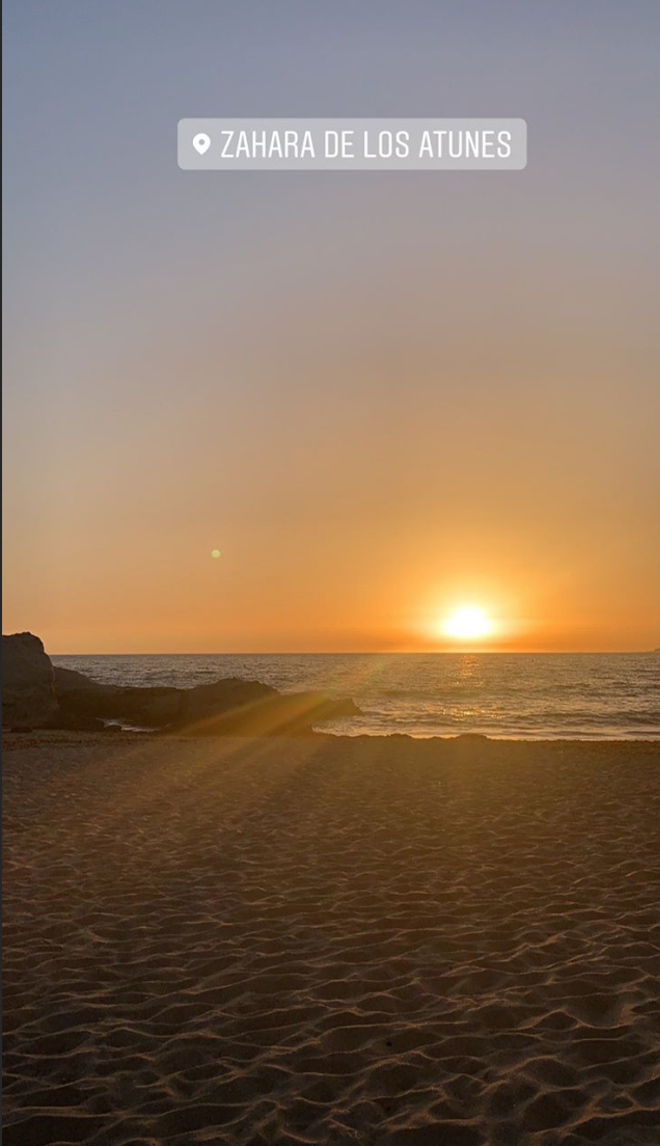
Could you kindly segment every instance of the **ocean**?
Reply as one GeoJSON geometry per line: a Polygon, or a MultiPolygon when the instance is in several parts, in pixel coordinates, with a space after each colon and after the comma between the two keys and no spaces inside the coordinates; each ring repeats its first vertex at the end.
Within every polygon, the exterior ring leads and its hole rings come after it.
{"type": "Polygon", "coordinates": [[[479,733],[498,738],[527,739],[660,739],[660,654],[532,654],[430,654],[185,654],[52,656],[53,663],[79,671],[105,683],[132,685],[169,685],[189,687],[232,676],[261,681],[287,692],[321,688],[354,699],[364,715],[332,722],[324,730],[344,735],[387,735],[399,733],[422,737],[479,733]]]}

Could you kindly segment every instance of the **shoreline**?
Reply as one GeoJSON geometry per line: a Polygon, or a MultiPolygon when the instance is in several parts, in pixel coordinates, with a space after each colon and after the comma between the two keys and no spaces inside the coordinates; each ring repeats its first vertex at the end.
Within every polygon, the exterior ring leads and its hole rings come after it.
{"type": "Polygon", "coordinates": [[[527,737],[499,736],[469,732],[444,735],[417,735],[401,732],[386,733],[366,732],[351,734],[318,729],[293,735],[255,735],[251,733],[219,733],[211,735],[189,731],[173,731],[166,729],[131,729],[114,725],[104,730],[49,729],[17,730],[2,728],[2,742],[10,751],[15,744],[28,739],[41,743],[88,742],[103,745],[120,745],[131,741],[161,743],[185,740],[195,742],[215,741],[221,744],[229,740],[277,743],[319,738],[340,744],[365,741],[405,741],[411,744],[452,744],[457,742],[496,745],[550,746],[579,747],[583,746],[636,747],[648,746],[655,748],[660,758],[660,734],[624,738],[584,736],[527,737]]]}
{"type": "MultiPolygon", "coordinates": [[[[480,649],[473,653],[403,654],[384,658],[361,654],[181,654],[92,656],[55,658],[55,675],[74,669],[108,686],[194,689],[213,679],[251,679],[289,699],[310,689],[322,691],[327,698],[355,704],[356,711],[334,714],[331,722],[310,721],[321,731],[340,736],[412,734],[415,738],[442,737],[473,733],[504,740],[635,740],[660,739],[660,714],[658,710],[655,667],[658,654],[510,654],[494,657],[480,649]]],[[[151,722],[119,713],[107,715],[128,717],[125,724],[145,728],[151,722]]]]}

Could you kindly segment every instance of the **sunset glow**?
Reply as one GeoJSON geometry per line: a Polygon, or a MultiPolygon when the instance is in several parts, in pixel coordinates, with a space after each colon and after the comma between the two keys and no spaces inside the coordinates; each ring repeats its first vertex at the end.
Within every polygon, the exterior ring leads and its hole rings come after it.
{"type": "Polygon", "coordinates": [[[362,5],[257,5],[268,27],[250,16],[252,5],[205,3],[199,22],[173,1],[153,48],[149,5],[21,2],[12,4],[12,123],[7,139],[7,276],[4,631],[31,630],[56,653],[457,652],[598,652],[652,650],[660,645],[658,492],[660,480],[656,254],[645,209],[657,185],[653,35],[633,32],[623,4],[593,5],[596,52],[585,5],[567,6],[576,29],[556,5],[543,5],[540,26],[521,18],[522,3],[498,6],[491,37],[475,33],[474,5],[419,4],[419,21],[401,4],[391,25],[362,5]],[[177,165],[177,123],[182,116],[223,116],[230,107],[237,118],[290,112],[306,118],[474,115],[528,117],[530,162],[525,170],[507,172],[335,172],[183,171],[177,165]],[[351,54],[337,95],[334,49],[351,54]],[[121,14],[126,6],[140,27],[135,47],[121,14]],[[575,35],[593,55],[588,86],[575,35]],[[632,125],[621,162],[613,157],[625,123],[632,125]],[[562,74],[561,92],[540,80],[562,74]],[[82,71],[61,68],[60,51],[82,71]],[[80,95],[93,79],[93,101],[80,95]]]}
{"type": "Polygon", "coordinates": [[[494,627],[492,622],[481,608],[475,606],[467,605],[456,608],[442,624],[441,628],[444,635],[459,640],[478,641],[492,634],[494,627]]]}

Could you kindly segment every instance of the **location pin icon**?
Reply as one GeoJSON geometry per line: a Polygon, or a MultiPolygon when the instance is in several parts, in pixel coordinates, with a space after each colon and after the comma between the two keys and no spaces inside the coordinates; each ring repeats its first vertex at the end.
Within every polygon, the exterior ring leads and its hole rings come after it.
{"type": "Polygon", "coordinates": [[[211,138],[205,133],[198,133],[193,139],[193,145],[195,149],[200,155],[204,155],[211,145],[211,138]]]}

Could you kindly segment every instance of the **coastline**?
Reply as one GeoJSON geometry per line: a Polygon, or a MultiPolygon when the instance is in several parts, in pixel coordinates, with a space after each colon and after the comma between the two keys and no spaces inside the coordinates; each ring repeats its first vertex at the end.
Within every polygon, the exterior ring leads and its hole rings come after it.
{"type": "Polygon", "coordinates": [[[55,671],[69,667],[109,685],[189,688],[230,677],[259,681],[287,695],[312,689],[340,698],[350,698],[361,711],[353,717],[323,724],[322,730],[341,735],[409,733],[421,738],[475,732],[494,738],[542,740],[547,739],[660,739],[660,715],[656,654],[551,653],[547,654],[474,652],[469,653],[447,652],[394,654],[383,657],[372,654],[174,654],[55,657],[55,671]]]}
{"type": "MultiPolygon", "coordinates": [[[[558,736],[546,737],[491,735],[475,732],[420,735],[402,732],[381,733],[375,732],[342,733],[329,727],[320,727],[289,736],[285,735],[275,738],[294,745],[298,740],[329,741],[336,744],[368,742],[382,743],[403,741],[412,744],[464,745],[469,743],[498,746],[527,746],[531,749],[548,747],[575,748],[600,746],[613,749],[648,747],[657,754],[660,763],[660,734],[632,737],[558,736]]],[[[76,729],[44,728],[16,731],[6,728],[2,729],[2,743],[4,751],[17,751],[23,746],[40,747],[50,744],[86,744],[97,747],[152,743],[157,744],[184,741],[196,743],[209,739],[219,744],[229,741],[270,744],[274,739],[272,735],[255,735],[250,732],[216,733],[210,736],[187,729],[181,730],[124,727],[117,723],[108,725],[103,731],[76,729]]]]}
{"type": "Polygon", "coordinates": [[[90,1142],[95,1146],[154,1141],[261,1146],[273,1142],[365,1143],[369,1146],[511,1146],[574,1146],[582,1142],[651,1142],[660,1122],[658,974],[660,970],[659,745],[655,742],[494,741],[479,737],[422,740],[406,737],[211,738],[42,732],[5,736],[5,997],[6,1143],[90,1142]]]}

